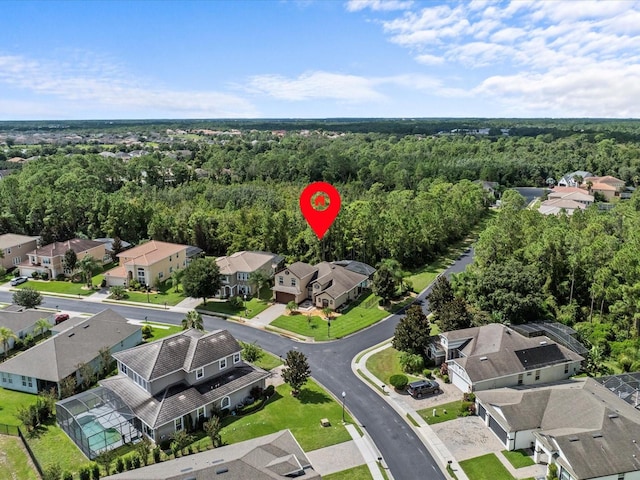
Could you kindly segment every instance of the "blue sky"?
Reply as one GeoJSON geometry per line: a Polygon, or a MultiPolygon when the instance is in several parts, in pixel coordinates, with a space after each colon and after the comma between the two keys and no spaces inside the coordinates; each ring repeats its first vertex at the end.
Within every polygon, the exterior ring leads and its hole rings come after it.
{"type": "Polygon", "coordinates": [[[0,120],[123,118],[299,118],[358,117],[640,117],[640,1],[481,1],[451,2],[398,0],[216,1],[14,1],[0,0],[0,120]]]}

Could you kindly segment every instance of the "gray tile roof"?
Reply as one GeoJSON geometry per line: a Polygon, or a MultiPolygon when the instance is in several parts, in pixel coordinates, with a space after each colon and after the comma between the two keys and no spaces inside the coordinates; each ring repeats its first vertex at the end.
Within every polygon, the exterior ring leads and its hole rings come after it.
{"type": "Polygon", "coordinates": [[[272,434],[188,456],[111,476],[105,478],[111,480],[184,480],[188,478],[199,480],[217,478],[216,472],[222,472],[219,476],[225,480],[267,480],[287,478],[286,474],[304,468],[304,474],[297,478],[306,479],[321,479],[320,475],[312,469],[309,459],[289,430],[284,430],[272,434]]]}
{"type": "Polygon", "coordinates": [[[569,381],[534,388],[522,387],[505,388],[477,392],[476,397],[495,418],[509,431],[537,430],[536,436],[553,449],[560,449],[567,460],[566,466],[575,473],[575,478],[582,479],[597,478],[640,469],[640,463],[636,460],[640,447],[637,443],[640,439],[640,412],[593,379],[588,378],[583,380],[569,381]]]}
{"type": "Polygon", "coordinates": [[[88,363],[99,355],[99,350],[104,347],[111,348],[140,330],[140,326],[127,323],[126,319],[114,311],[107,309],[46,340],[0,364],[0,371],[56,382],[75,372],[78,363],[88,363]]]}
{"type": "Polygon", "coordinates": [[[464,368],[472,382],[476,382],[523,372],[532,368],[540,367],[545,364],[545,354],[549,354],[550,363],[560,363],[570,361],[580,361],[584,358],[544,336],[532,337],[526,337],[501,324],[490,324],[484,326],[442,333],[450,342],[467,339],[467,343],[462,346],[461,351],[465,356],[453,360],[464,368]],[[529,363],[529,358],[533,367],[524,365],[529,363]]]}
{"type": "Polygon", "coordinates": [[[152,428],[157,428],[177,418],[229,395],[234,392],[268,377],[269,373],[263,370],[247,365],[240,365],[214,378],[194,386],[181,383],[173,385],[153,397],[139,387],[128,377],[124,375],[119,375],[102,380],[100,385],[113,391],[130,407],[134,414],[152,428]]]}
{"type": "Polygon", "coordinates": [[[191,329],[165,338],[114,354],[114,358],[133,370],[148,381],[152,381],[167,374],[180,370],[189,372],[212,363],[220,359],[241,351],[241,347],[228,331],[222,330],[206,333],[191,329]]]}

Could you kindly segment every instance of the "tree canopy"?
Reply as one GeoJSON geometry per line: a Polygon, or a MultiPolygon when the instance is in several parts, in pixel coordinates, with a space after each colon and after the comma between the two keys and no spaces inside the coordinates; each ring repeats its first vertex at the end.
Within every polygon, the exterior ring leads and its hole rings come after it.
{"type": "Polygon", "coordinates": [[[218,266],[214,259],[210,258],[199,258],[191,261],[184,271],[182,279],[182,283],[184,292],[187,296],[198,298],[202,298],[205,304],[207,298],[215,295],[222,285],[218,266]]]}
{"type": "Polygon", "coordinates": [[[430,337],[430,324],[428,319],[419,305],[414,305],[409,307],[405,316],[400,321],[396,327],[392,344],[395,349],[401,351],[425,357],[430,337]]]}

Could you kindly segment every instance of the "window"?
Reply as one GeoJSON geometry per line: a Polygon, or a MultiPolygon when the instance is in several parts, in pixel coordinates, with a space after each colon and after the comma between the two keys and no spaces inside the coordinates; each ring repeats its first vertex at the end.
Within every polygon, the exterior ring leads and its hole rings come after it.
{"type": "Polygon", "coordinates": [[[240,353],[235,353],[233,357],[233,363],[235,364],[239,362],[240,362],[241,357],[240,353]]]}
{"type": "Polygon", "coordinates": [[[564,373],[567,374],[568,374],[569,370],[569,364],[565,364],[564,373]]]}
{"type": "Polygon", "coordinates": [[[295,288],[296,284],[296,280],[295,278],[291,278],[291,286],[294,286],[295,288]]]}
{"type": "Polygon", "coordinates": [[[228,408],[230,407],[230,397],[224,397],[221,401],[221,409],[228,408]]]}
{"type": "Polygon", "coordinates": [[[121,371],[123,374],[127,374],[128,372],[127,366],[126,365],[121,363],[120,366],[121,364],[121,371]]]}
{"type": "Polygon", "coordinates": [[[51,259],[47,257],[43,257],[42,260],[42,264],[46,264],[47,265],[51,264],[51,259]]]}
{"type": "Polygon", "coordinates": [[[146,285],[145,271],[144,268],[138,268],[137,271],[138,282],[144,285],[146,285]]]}
{"type": "Polygon", "coordinates": [[[169,268],[169,273],[172,273],[173,272],[173,268],[171,265],[169,268]]]}
{"type": "Polygon", "coordinates": [[[169,259],[170,263],[172,260],[172,256],[170,256],[169,259]]]}
{"type": "Polygon", "coordinates": [[[518,385],[522,385],[523,383],[523,376],[524,375],[520,374],[518,376],[518,385]]]}
{"type": "Polygon", "coordinates": [[[152,439],[154,439],[154,431],[147,425],[144,422],[142,423],[143,427],[143,433],[152,439]]]}
{"type": "Polygon", "coordinates": [[[5,251],[6,254],[10,254],[11,252],[11,248],[7,248],[5,251]]]}
{"type": "Polygon", "coordinates": [[[175,431],[179,431],[183,429],[183,421],[182,417],[181,417],[174,420],[174,427],[175,431]]]}
{"type": "Polygon", "coordinates": [[[19,265],[17,264],[21,263],[21,257],[19,256],[13,258],[13,265],[19,265]]]}
{"type": "Polygon", "coordinates": [[[22,382],[22,386],[26,387],[27,383],[26,380],[27,376],[26,378],[23,374],[23,376],[21,376],[22,382]]]}
{"type": "Polygon", "coordinates": [[[199,407],[197,410],[196,418],[200,418],[205,417],[205,407],[199,407]]]}
{"type": "Polygon", "coordinates": [[[278,279],[278,284],[280,285],[284,285],[284,280],[282,276],[279,276],[278,279]]]}
{"type": "Polygon", "coordinates": [[[540,370],[536,370],[535,375],[535,379],[536,381],[540,380],[540,370]]]}
{"type": "Polygon", "coordinates": [[[219,369],[221,370],[226,368],[227,366],[227,359],[225,358],[220,360],[219,361],[219,369]]]}
{"type": "Polygon", "coordinates": [[[3,383],[7,383],[7,378],[5,373],[3,371],[2,376],[2,381],[3,383]]]}
{"type": "Polygon", "coordinates": [[[163,272],[159,272],[158,277],[160,279],[162,279],[164,277],[164,273],[163,272]]]}
{"type": "Polygon", "coordinates": [[[204,368],[200,368],[196,370],[196,379],[200,379],[204,377],[204,368]]]}

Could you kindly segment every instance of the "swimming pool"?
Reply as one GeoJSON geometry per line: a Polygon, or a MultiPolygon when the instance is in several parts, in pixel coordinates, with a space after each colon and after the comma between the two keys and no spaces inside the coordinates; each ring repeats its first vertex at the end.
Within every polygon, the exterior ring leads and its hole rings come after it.
{"type": "Polygon", "coordinates": [[[88,415],[77,420],[82,426],[83,433],[87,437],[90,449],[94,451],[100,451],[121,440],[121,434],[116,428],[105,428],[92,416],[88,415]]]}

